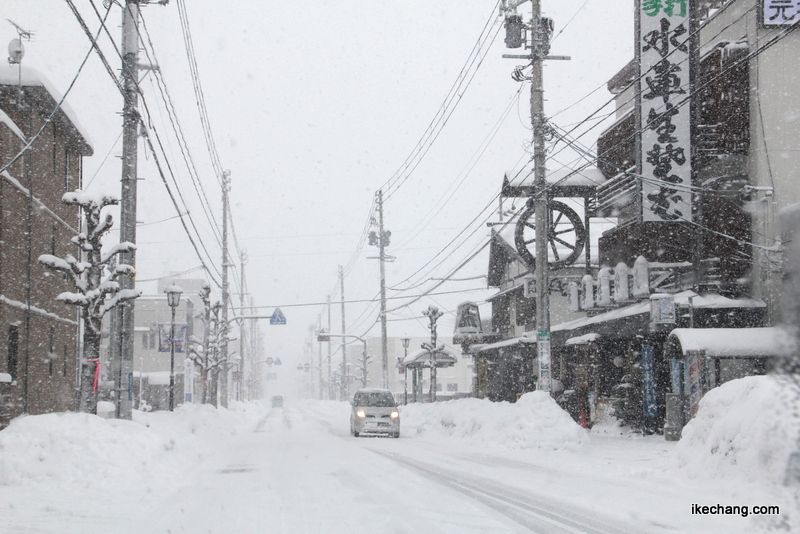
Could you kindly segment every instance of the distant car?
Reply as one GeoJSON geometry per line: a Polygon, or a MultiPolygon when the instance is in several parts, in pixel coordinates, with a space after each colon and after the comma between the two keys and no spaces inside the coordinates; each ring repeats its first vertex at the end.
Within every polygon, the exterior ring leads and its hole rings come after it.
{"type": "Polygon", "coordinates": [[[283,397],[279,395],[271,397],[271,405],[273,408],[282,407],[283,405],[283,397]]]}
{"type": "Polygon", "coordinates": [[[397,439],[400,434],[400,421],[398,409],[391,391],[385,389],[365,388],[356,392],[351,403],[352,407],[350,419],[350,430],[352,435],[357,437],[363,434],[386,434],[397,439]]]}

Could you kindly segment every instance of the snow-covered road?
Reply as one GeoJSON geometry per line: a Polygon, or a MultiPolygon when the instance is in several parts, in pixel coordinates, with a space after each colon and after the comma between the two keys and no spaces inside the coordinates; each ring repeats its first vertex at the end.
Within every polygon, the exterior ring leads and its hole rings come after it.
{"type": "MultiPolygon", "coordinates": [[[[4,460],[0,453],[0,532],[161,533],[570,533],[732,533],[753,531],[753,516],[691,514],[692,503],[735,505],[776,504],[776,494],[761,486],[679,476],[665,461],[676,445],[656,436],[641,438],[615,432],[580,435],[579,445],[500,447],[478,440],[450,436],[432,431],[428,415],[434,409],[444,421],[451,406],[408,406],[402,413],[403,425],[401,439],[350,436],[347,403],[288,400],[282,409],[250,404],[231,412],[204,407],[186,407],[174,413],[138,414],[136,423],[96,421],[80,414],[28,418],[31,428],[0,432],[0,452],[19,450],[4,460]],[[62,425],[76,426],[76,421],[87,426],[75,434],[94,433],[99,449],[70,452],[61,437],[54,438],[33,426],[47,427],[53,435],[64,436],[62,425]],[[57,468],[93,456],[107,468],[95,479],[76,469],[67,476],[57,468]],[[153,449],[143,456],[118,459],[142,448],[153,449]],[[25,478],[3,480],[3,474],[23,473],[25,478]],[[149,444],[153,435],[159,436],[154,448],[149,444]]],[[[499,406],[474,400],[475,425],[486,427],[493,423],[485,414],[499,406]]],[[[67,437],[86,450],[88,443],[67,437]]],[[[506,417],[506,428],[514,425],[514,417],[506,417]]],[[[451,423],[435,425],[447,430],[451,423]]]]}

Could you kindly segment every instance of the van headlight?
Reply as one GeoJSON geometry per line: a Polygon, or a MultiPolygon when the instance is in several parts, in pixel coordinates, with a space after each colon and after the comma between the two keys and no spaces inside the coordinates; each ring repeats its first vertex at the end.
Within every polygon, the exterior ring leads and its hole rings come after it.
{"type": "Polygon", "coordinates": [[[357,417],[361,418],[365,418],[365,412],[362,410],[358,410],[356,413],[357,417]]]}
{"type": "Polygon", "coordinates": [[[397,411],[393,411],[392,413],[391,411],[390,417],[393,419],[395,419],[399,417],[399,413],[397,411]]]}

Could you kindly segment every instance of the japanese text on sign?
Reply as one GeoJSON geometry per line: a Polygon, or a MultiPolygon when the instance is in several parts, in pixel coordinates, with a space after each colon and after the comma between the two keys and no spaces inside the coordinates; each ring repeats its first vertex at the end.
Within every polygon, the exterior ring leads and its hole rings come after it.
{"type": "Polygon", "coordinates": [[[800,0],[762,0],[763,22],[765,26],[775,26],[792,25],[800,20],[800,0]]]}
{"type": "Polygon", "coordinates": [[[641,123],[642,199],[643,221],[691,221],[690,107],[687,100],[690,91],[689,64],[689,17],[688,0],[641,0],[639,51],[641,74],[639,81],[641,100],[641,123]]]}

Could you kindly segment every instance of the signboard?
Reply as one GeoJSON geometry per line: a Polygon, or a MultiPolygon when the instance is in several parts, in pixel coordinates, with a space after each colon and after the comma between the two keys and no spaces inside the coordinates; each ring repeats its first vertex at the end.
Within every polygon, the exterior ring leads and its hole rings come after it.
{"type": "Polygon", "coordinates": [[[282,365],[282,363],[279,357],[275,359],[274,364],[274,365],[278,366],[282,365]]]}
{"type": "Polygon", "coordinates": [[[277,378],[277,374],[275,373],[267,373],[266,376],[266,380],[276,380],[277,378]]]}
{"type": "Polygon", "coordinates": [[[681,393],[681,362],[673,357],[670,361],[670,367],[671,379],[672,393],[677,394],[681,393]]]}
{"type": "Polygon", "coordinates": [[[761,0],[763,19],[763,24],[768,27],[785,26],[793,25],[800,20],[800,0],[761,0]]]}
{"type": "Polygon", "coordinates": [[[265,363],[268,365],[272,365],[274,362],[273,358],[269,357],[265,359],[265,363]]]}
{"type": "Polygon", "coordinates": [[[280,308],[276,308],[270,318],[270,325],[286,325],[286,318],[281,311],[280,308]]]}
{"type": "Polygon", "coordinates": [[[688,356],[686,363],[686,372],[687,388],[689,400],[689,413],[690,417],[694,417],[698,410],[700,400],[703,394],[703,387],[702,389],[704,355],[695,353],[688,356]]]}
{"type": "Polygon", "coordinates": [[[653,348],[646,346],[642,348],[642,380],[643,394],[644,414],[648,417],[657,417],[658,413],[656,394],[655,378],[654,373],[653,348]]]}
{"type": "MultiPolygon", "coordinates": [[[[170,344],[171,324],[158,324],[158,331],[159,343],[158,352],[164,352],[169,353],[171,349],[170,344]]],[[[187,333],[187,324],[175,324],[175,353],[184,353],[185,349],[187,333]]]]}
{"type": "Polygon", "coordinates": [[[664,296],[662,297],[651,297],[650,302],[650,317],[652,323],[659,324],[675,324],[676,320],[676,315],[674,298],[670,296],[664,296]]]}
{"type": "Polygon", "coordinates": [[[638,0],[637,54],[640,72],[637,79],[639,107],[639,126],[641,142],[642,210],[643,221],[669,222],[678,221],[691,221],[690,103],[690,45],[689,0],[638,0]]]}
{"type": "Polygon", "coordinates": [[[551,391],[551,370],[550,331],[539,331],[537,340],[538,358],[539,372],[538,389],[542,391],[551,391]]]}

